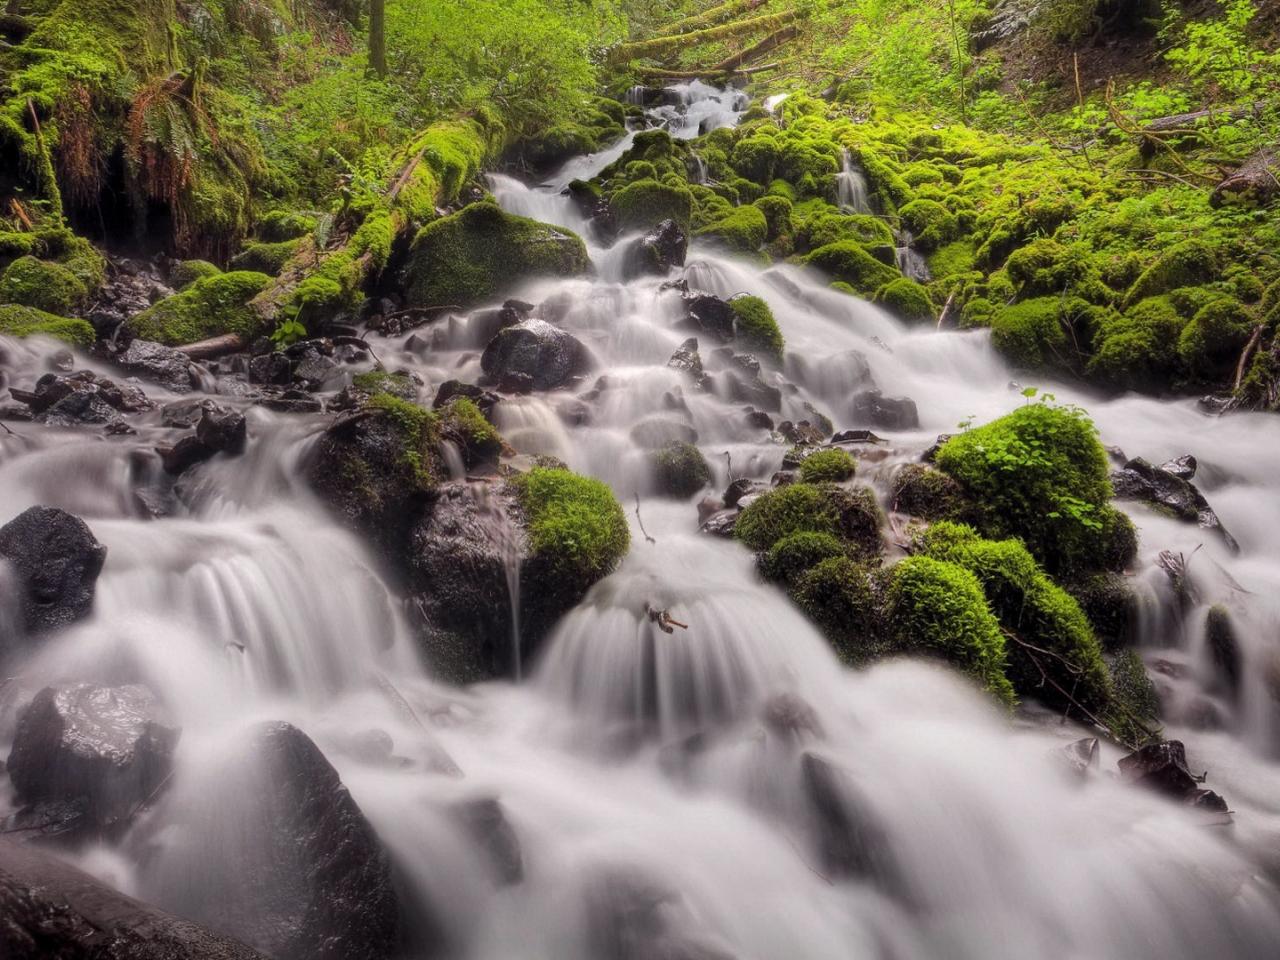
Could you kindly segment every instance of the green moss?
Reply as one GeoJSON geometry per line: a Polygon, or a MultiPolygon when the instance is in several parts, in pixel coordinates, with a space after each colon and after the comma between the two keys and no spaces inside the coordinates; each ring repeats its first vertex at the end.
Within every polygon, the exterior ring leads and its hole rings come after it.
{"type": "Polygon", "coordinates": [[[87,321],[56,316],[32,307],[10,304],[0,305],[0,335],[19,337],[42,335],[59,339],[76,346],[91,346],[96,339],[93,328],[87,321]]]}
{"type": "Polygon", "coordinates": [[[1092,423],[1079,409],[1032,402],[993,422],[958,435],[944,444],[937,456],[937,466],[960,482],[977,508],[979,529],[988,536],[1021,538],[1039,562],[1055,573],[1092,570],[1106,565],[1112,546],[1108,538],[1110,485],[1108,461],[1092,423]]]}
{"type": "Polygon", "coordinates": [[[769,241],[775,240],[780,236],[789,234],[794,230],[791,218],[792,208],[791,201],[781,196],[771,194],[758,199],[753,202],[754,207],[762,213],[765,219],[767,230],[765,239],[769,241]]]}
{"type": "Polygon", "coordinates": [[[1251,332],[1254,322],[1250,311],[1235,298],[1221,297],[1204,305],[1184,328],[1178,338],[1177,349],[1180,358],[1194,376],[1210,379],[1222,378],[1231,372],[1251,332]]]}
{"type": "Polygon", "coordinates": [[[920,540],[924,554],[962,566],[978,577],[992,610],[1004,628],[1035,650],[1013,643],[1008,645],[1008,666],[1006,672],[1019,696],[1034,697],[1058,708],[1068,708],[1072,698],[1094,714],[1105,710],[1112,697],[1109,674],[1102,658],[1102,650],[1085,615],[1076,600],[1052,581],[1019,540],[984,540],[969,526],[945,522],[933,525],[920,540]]]}
{"type": "Polygon", "coordinates": [[[567,276],[583,273],[589,264],[585,246],[575,233],[505,212],[488,202],[468,205],[460,212],[427,225],[415,236],[409,256],[406,293],[408,302],[415,306],[469,305],[494,296],[523,279],[541,274],[567,276]]]}
{"type": "Polygon", "coordinates": [[[610,205],[616,217],[619,228],[625,230],[648,229],[667,219],[673,219],[686,230],[690,228],[693,211],[693,195],[687,187],[676,187],[648,179],[642,179],[626,186],[612,195],[610,205]]]}
{"type": "Polygon", "coordinates": [[[383,416],[394,425],[401,442],[400,464],[405,468],[412,483],[421,490],[426,491],[433,487],[437,479],[433,467],[435,459],[435,449],[439,441],[439,417],[432,411],[427,410],[410,401],[383,391],[370,398],[365,408],[383,416]]]}
{"type": "Polygon", "coordinates": [[[257,233],[263,242],[276,243],[299,239],[313,233],[318,225],[318,218],[312,214],[280,209],[267,212],[257,223],[257,233]]]}
{"type": "Polygon", "coordinates": [[[477,405],[470,398],[458,396],[451,399],[439,412],[444,433],[454,439],[461,448],[465,464],[470,467],[483,463],[496,462],[502,453],[504,442],[498,431],[485,417],[477,405]]]}
{"type": "Polygon", "coordinates": [[[216,265],[204,260],[185,260],[178,263],[172,268],[169,278],[171,286],[177,291],[182,291],[197,281],[207,277],[216,276],[222,272],[216,265]]]}
{"type": "Polygon", "coordinates": [[[749,205],[734,208],[730,214],[695,231],[695,236],[713,241],[730,250],[748,253],[756,252],[765,241],[768,235],[768,223],[763,212],[757,207],[749,205]]]}
{"type": "Polygon", "coordinates": [[[237,333],[249,339],[267,333],[262,320],[247,304],[271,282],[265,274],[250,272],[231,272],[206,277],[197,281],[183,291],[165,299],[128,321],[129,328],[136,337],[172,345],[181,345],[228,333],[237,333]]]}
{"type": "Polygon", "coordinates": [[[1012,362],[1021,367],[1032,370],[1048,369],[1074,372],[1082,363],[1079,345],[1089,342],[1105,311],[1076,297],[1044,296],[997,309],[990,318],[993,345],[1012,362]]]}
{"type": "Polygon", "coordinates": [[[1171,291],[1178,288],[1214,280],[1221,266],[1216,248],[1203,240],[1189,239],[1176,244],[1160,255],[1158,259],[1140,275],[1126,295],[1125,305],[1132,305],[1143,299],[1171,291]]]}
{"type": "Polygon", "coordinates": [[[932,323],[936,318],[936,310],[925,288],[917,281],[904,277],[900,277],[880,288],[876,293],[874,299],[890,313],[901,321],[911,324],[932,323]]]}
{"type": "Polygon", "coordinates": [[[236,256],[229,262],[229,269],[235,271],[253,271],[275,276],[279,274],[286,263],[293,257],[300,247],[301,239],[295,239],[269,243],[250,243],[236,256]]]}
{"type": "Polygon", "coordinates": [[[1106,723],[1124,740],[1133,745],[1141,745],[1154,738],[1159,715],[1159,699],[1155,687],[1146,672],[1142,659],[1136,651],[1126,650],[1116,656],[1111,666],[1111,674],[1114,699],[1105,716],[1106,723]]]}
{"type": "Polygon", "coordinates": [[[774,179],[768,185],[767,190],[767,194],[771,196],[775,196],[783,198],[794,204],[797,199],[796,191],[793,186],[784,180],[778,179],[774,179]]]}
{"type": "Polygon", "coordinates": [[[88,293],[86,286],[65,266],[26,255],[14,260],[0,275],[0,302],[17,304],[56,314],[67,314],[83,303],[88,293]]]}
{"type": "Polygon", "coordinates": [[[583,477],[561,469],[535,468],[527,473],[514,478],[510,482],[527,517],[530,542],[535,558],[558,580],[574,586],[594,582],[612,571],[630,546],[629,531],[623,510],[608,487],[599,480],[583,477]]]}
{"type": "Polygon", "coordinates": [[[768,556],[771,566],[785,564],[796,568],[811,559],[818,561],[794,580],[793,597],[798,605],[823,633],[844,662],[854,666],[863,665],[884,653],[886,640],[879,573],[843,555],[820,556],[834,543],[839,548],[839,541],[815,534],[797,534],[780,542],[768,556]],[[786,556],[773,559],[775,551],[781,552],[787,544],[786,556]]]}
{"type": "Polygon", "coordinates": [[[966,497],[963,487],[954,479],[941,471],[922,464],[905,464],[894,474],[891,490],[892,509],[927,521],[952,520],[961,520],[973,513],[973,506],[966,497]]]}
{"type": "Polygon", "coordinates": [[[740,345],[748,349],[760,352],[770,359],[780,362],[783,354],[784,340],[773,314],[766,301],[758,297],[747,295],[738,295],[727,301],[734,314],[735,336],[740,345]]]}
{"type": "Polygon", "coordinates": [[[1087,365],[1087,372],[1094,379],[1115,386],[1155,386],[1168,383],[1174,378],[1181,363],[1177,350],[1178,339],[1186,322],[1167,295],[1143,299],[1123,314],[1114,314],[1105,318],[1094,338],[1094,352],[1087,365]]]}
{"type": "Polygon", "coordinates": [[[851,240],[865,246],[893,246],[895,242],[892,232],[882,220],[866,214],[839,214],[832,207],[830,212],[824,211],[817,213],[806,220],[804,228],[804,239],[812,249],[845,240],[851,240]]]}
{"type": "Polygon", "coordinates": [[[735,170],[743,177],[761,185],[768,185],[773,181],[781,151],[775,137],[761,133],[742,138],[736,143],[730,156],[730,162],[735,170]]]}
{"type": "Polygon", "coordinates": [[[681,441],[676,441],[648,454],[650,469],[655,483],[660,491],[664,494],[679,498],[689,497],[706,487],[712,481],[712,471],[705,458],[695,445],[681,441]]]}
{"type": "Polygon", "coordinates": [[[957,666],[1001,702],[1011,706],[1015,701],[1014,689],[1004,673],[1006,657],[1005,642],[998,622],[989,608],[980,583],[971,572],[958,565],[925,556],[912,556],[903,560],[893,568],[887,593],[888,623],[893,647],[900,651],[937,657],[957,666]]]}
{"type": "Polygon", "coordinates": [[[787,584],[796,584],[805,573],[823,561],[834,558],[847,558],[849,551],[841,541],[831,534],[805,531],[784,537],[759,556],[758,562],[761,573],[766,579],[787,584]]]}
{"type": "Polygon", "coordinates": [[[849,544],[852,551],[869,558],[880,552],[879,531],[881,516],[873,494],[865,489],[850,490],[831,484],[794,483],[767,492],[754,501],[739,515],[735,528],[735,536],[757,552],[766,550],[785,537],[798,532],[828,533],[849,544]]]}
{"type": "Polygon", "coordinates": [[[363,372],[352,377],[352,386],[371,395],[386,393],[399,398],[412,401],[417,395],[417,388],[406,373],[392,373],[378,369],[363,372]]]}
{"type": "Polygon", "coordinates": [[[830,278],[847,283],[859,293],[870,296],[878,289],[901,276],[897,270],[877,260],[860,245],[852,241],[840,241],[819,248],[801,258],[801,262],[825,272],[830,278]]]}
{"type": "Polygon", "coordinates": [[[856,470],[856,461],[848,452],[841,448],[831,448],[813,452],[802,461],[799,468],[800,479],[805,483],[840,482],[852,479],[856,470]]]}
{"type": "Polygon", "coordinates": [[[899,211],[899,217],[912,233],[918,246],[926,250],[933,250],[957,238],[960,227],[955,215],[942,204],[934,200],[916,199],[902,206],[899,211]]]}

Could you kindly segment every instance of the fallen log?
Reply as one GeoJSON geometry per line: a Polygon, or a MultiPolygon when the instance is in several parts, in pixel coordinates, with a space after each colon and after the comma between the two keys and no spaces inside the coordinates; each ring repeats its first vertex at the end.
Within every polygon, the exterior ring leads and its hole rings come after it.
{"type": "Polygon", "coordinates": [[[1224,107],[1207,108],[1163,117],[1151,121],[1137,131],[1140,137],[1139,151],[1145,158],[1154,155],[1158,145],[1157,141],[1180,136],[1196,136],[1195,124],[1199,121],[1213,117],[1222,117],[1226,119],[1238,119],[1248,116],[1259,116],[1267,105],[1264,101],[1247,106],[1230,108],[1224,107]]]}
{"type": "Polygon", "coordinates": [[[229,333],[178,347],[177,349],[193,360],[213,359],[224,355],[241,351],[247,347],[247,341],[242,335],[235,333],[229,333]]]}
{"type": "Polygon", "coordinates": [[[716,73],[726,73],[735,72],[743,64],[765,53],[798,36],[799,30],[798,25],[790,24],[766,37],[754,45],[721,61],[711,69],[716,73]]]}
{"type": "Polygon", "coordinates": [[[1229,203],[1252,207],[1266,206],[1280,194],[1280,149],[1272,147],[1260,150],[1248,159],[1234,172],[1221,181],[1214,189],[1210,197],[1210,203],[1215,208],[1229,203]]]}
{"type": "Polygon", "coordinates": [[[724,3],[698,14],[687,17],[665,28],[662,37],[669,37],[683,35],[718,24],[738,14],[753,10],[764,4],[765,0],[730,0],[730,2],[724,3]]]}
{"type": "Polygon", "coordinates": [[[608,62],[618,66],[631,60],[655,58],[701,43],[729,39],[758,32],[779,30],[786,25],[807,15],[805,11],[789,11],[734,22],[689,33],[621,44],[609,51],[608,62]]]}
{"type": "Polygon", "coordinates": [[[705,78],[720,78],[749,76],[777,69],[782,65],[782,60],[774,62],[717,74],[713,68],[697,69],[681,71],[658,68],[637,68],[637,72],[646,77],[655,79],[687,81],[705,78]]]}

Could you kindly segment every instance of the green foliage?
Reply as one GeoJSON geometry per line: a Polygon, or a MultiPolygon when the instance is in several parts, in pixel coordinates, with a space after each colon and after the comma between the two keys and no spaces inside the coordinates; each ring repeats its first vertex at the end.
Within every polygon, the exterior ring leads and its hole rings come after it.
{"type": "Polygon", "coordinates": [[[307,327],[294,318],[288,318],[280,321],[271,334],[270,339],[277,349],[281,349],[306,338],[307,334],[307,327]]]}
{"type": "Polygon", "coordinates": [[[773,314],[766,301],[759,297],[747,295],[738,295],[727,301],[734,314],[734,326],[736,339],[744,348],[760,352],[766,357],[776,362],[781,362],[784,345],[784,340],[773,314]]]}
{"type": "Polygon", "coordinates": [[[675,441],[663,447],[650,452],[648,456],[651,473],[658,488],[663,494],[679,498],[689,497],[706,487],[712,481],[712,471],[705,458],[695,445],[681,441],[675,441]]]}
{"type": "Polygon", "coordinates": [[[888,618],[893,648],[900,651],[934,656],[956,665],[1001,702],[1009,706],[1015,703],[1015,692],[1005,674],[1005,641],[998,622],[990,610],[978,579],[964,567],[925,556],[911,556],[894,566],[888,590],[888,618]]]}
{"type": "Polygon", "coordinates": [[[513,478],[510,482],[527,517],[530,542],[535,556],[560,581],[574,584],[594,582],[612,571],[629,547],[630,536],[623,510],[608,487],[599,480],[580,476],[563,469],[537,467],[527,473],[513,478]]]}
{"type": "Polygon", "coordinates": [[[648,229],[667,219],[673,219],[685,229],[689,229],[693,211],[693,196],[687,187],[677,187],[649,179],[641,179],[622,188],[610,197],[610,205],[616,216],[620,229],[648,229]]]}
{"type": "Polygon", "coordinates": [[[1224,0],[1222,18],[1180,24],[1171,8],[1165,34],[1179,34],[1180,43],[1165,50],[1165,59],[1201,87],[1215,88],[1230,97],[1241,97],[1256,93],[1280,65],[1280,56],[1269,54],[1252,43],[1247,29],[1259,10],[1252,0],[1224,0]]]}
{"type": "Polygon", "coordinates": [[[1109,555],[1110,499],[1111,491],[1107,458],[1090,420],[1077,408],[1039,402],[1027,404],[998,420],[955,436],[937,454],[937,466],[960,482],[977,506],[979,530],[990,536],[1021,538],[1037,560],[1053,573],[1062,574],[1105,566],[1109,555]]]}
{"type": "Polygon", "coordinates": [[[413,402],[387,392],[379,392],[367,401],[365,408],[387,419],[394,427],[400,439],[399,463],[407,472],[410,482],[420,490],[425,491],[433,487],[437,479],[433,470],[435,450],[439,440],[439,417],[432,411],[426,410],[413,402]]]}
{"type": "Polygon", "coordinates": [[[872,295],[876,290],[900,277],[900,273],[895,269],[875,259],[860,245],[853,241],[839,241],[821,247],[802,257],[801,262],[821,270],[833,279],[847,283],[855,290],[865,295],[872,295]]]}
{"type": "Polygon", "coordinates": [[[11,303],[35,308],[48,313],[65,315],[83,303],[88,294],[86,287],[67,266],[38,259],[29,255],[14,260],[0,275],[0,303],[11,303]]]}
{"type": "Polygon", "coordinates": [[[767,238],[769,231],[768,222],[762,210],[752,205],[733,208],[732,212],[716,221],[695,231],[694,236],[711,240],[732,251],[751,253],[757,251],[767,238]]]}
{"type": "Polygon", "coordinates": [[[822,631],[843,661],[854,666],[862,665],[885,652],[885,629],[882,605],[880,577],[869,568],[844,555],[821,556],[833,544],[840,546],[834,538],[818,539],[826,535],[798,534],[781,541],[767,556],[765,562],[771,570],[795,576],[793,596],[797,604],[822,631]],[[811,560],[817,561],[809,570],[800,571],[798,566],[811,560]]]}
{"type": "Polygon", "coordinates": [[[874,300],[890,313],[904,322],[910,324],[920,324],[933,322],[936,318],[936,310],[925,288],[917,281],[901,276],[877,290],[874,300]]]}
{"type": "Polygon", "coordinates": [[[172,345],[181,345],[228,333],[237,333],[249,339],[265,333],[262,319],[247,305],[271,280],[264,274],[252,272],[231,272],[208,276],[195,282],[180,292],[161,301],[128,321],[129,328],[136,337],[172,345]]]}
{"type": "Polygon", "coordinates": [[[35,308],[13,304],[0,304],[0,335],[22,337],[41,335],[56,338],[75,346],[86,347],[92,345],[96,338],[93,328],[87,321],[56,316],[35,308]]]}
{"type": "Polygon", "coordinates": [[[490,202],[470,204],[460,212],[427,225],[415,237],[408,258],[406,295],[410,304],[418,306],[471,305],[498,294],[522,280],[539,274],[569,276],[584,272],[588,266],[587,250],[581,239],[567,230],[506,213],[490,202]]]}
{"type": "Polygon", "coordinates": [[[866,557],[876,556],[880,550],[879,528],[881,517],[874,496],[866,489],[849,490],[829,483],[811,484],[801,482],[773,489],[752,502],[740,513],[735,526],[735,536],[755,551],[766,551],[780,540],[792,534],[803,532],[827,533],[849,544],[851,551],[866,557]]]}
{"type": "Polygon", "coordinates": [[[461,449],[465,464],[470,467],[485,463],[496,462],[502,453],[504,442],[498,431],[485,417],[481,410],[471,399],[459,396],[453,398],[439,411],[443,432],[457,442],[461,449]]]}
{"type": "Polygon", "coordinates": [[[301,238],[271,243],[253,243],[246,245],[242,252],[233,257],[228,266],[231,271],[252,271],[274,276],[278,275],[284,266],[297,252],[301,242],[301,238]]]}
{"type": "Polygon", "coordinates": [[[805,483],[842,482],[852,478],[856,470],[856,461],[848,452],[841,448],[831,448],[813,452],[802,461],[799,468],[800,479],[805,483]]]}
{"type": "Polygon", "coordinates": [[[766,579],[786,584],[795,584],[812,568],[826,560],[839,557],[844,558],[848,556],[848,548],[832,534],[805,531],[785,536],[758,557],[758,562],[761,573],[766,579]]]}

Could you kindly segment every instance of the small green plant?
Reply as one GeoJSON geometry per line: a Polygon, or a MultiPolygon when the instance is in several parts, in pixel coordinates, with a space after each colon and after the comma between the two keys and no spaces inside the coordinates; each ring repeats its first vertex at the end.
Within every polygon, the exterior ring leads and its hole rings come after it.
{"type": "Polygon", "coordinates": [[[297,320],[295,316],[282,319],[269,337],[278,350],[306,338],[307,330],[305,326],[297,320]]]}

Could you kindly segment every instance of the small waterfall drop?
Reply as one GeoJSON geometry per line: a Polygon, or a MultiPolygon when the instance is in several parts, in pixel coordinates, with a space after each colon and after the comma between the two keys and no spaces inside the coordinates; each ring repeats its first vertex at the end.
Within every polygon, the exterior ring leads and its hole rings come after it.
{"type": "Polygon", "coordinates": [[[854,162],[848,149],[841,149],[841,170],[836,176],[836,184],[838,205],[842,211],[851,213],[870,214],[872,210],[868,196],[868,188],[864,173],[854,162]]]}

